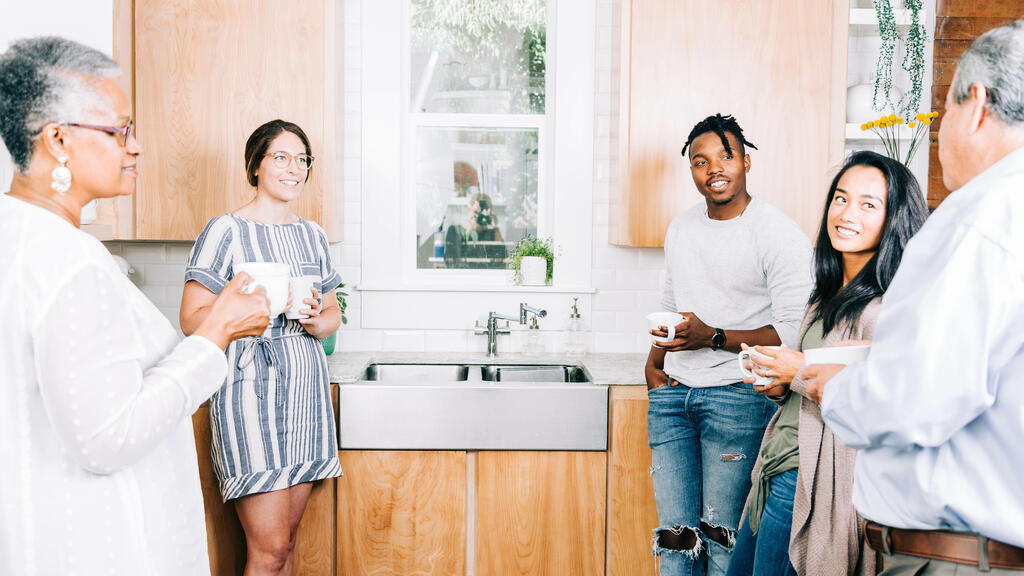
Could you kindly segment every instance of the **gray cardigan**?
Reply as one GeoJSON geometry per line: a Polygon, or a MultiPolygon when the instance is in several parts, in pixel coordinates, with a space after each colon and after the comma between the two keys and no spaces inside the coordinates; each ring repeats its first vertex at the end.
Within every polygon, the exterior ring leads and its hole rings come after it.
{"type": "MultiPolygon", "coordinates": [[[[801,395],[798,438],[799,458],[798,478],[795,492],[789,554],[797,573],[802,576],[847,575],[872,575],[876,573],[876,555],[862,539],[863,519],[857,514],[852,504],[852,491],[856,451],[841,444],[825,426],[821,416],[819,405],[807,397],[806,384],[799,378],[794,378],[790,390],[801,395]]],[[[871,340],[881,306],[881,297],[877,297],[865,307],[851,335],[847,334],[848,325],[837,326],[825,336],[824,346],[833,346],[844,340],[871,340]]],[[[816,308],[812,306],[806,310],[800,327],[798,343],[802,341],[815,315],[816,308]]],[[[766,429],[762,446],[774,435],[778,411],[766,429]]],[[[752,473],[752,481],[757,481],[761,463],[758,457],[752,473]]]]}

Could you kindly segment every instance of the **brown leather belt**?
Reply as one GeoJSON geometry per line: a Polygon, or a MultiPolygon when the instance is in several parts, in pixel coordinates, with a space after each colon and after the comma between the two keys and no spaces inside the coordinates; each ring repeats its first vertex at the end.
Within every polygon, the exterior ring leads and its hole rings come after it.
{"type": "Polygon", "coordinates": [[[882,552],[936,559],[949,562],[978,566],[985,569],[989,567],[1014,570],[1024,570],[1024,549],[980,536],[971,534],[943,531],[927,531],[890,528],[871,522],[867,522],[864,529],[865,538],[872,549],[882,552]],[[982,554],[983,547],[987,549],[987,555],[982,554]]]}

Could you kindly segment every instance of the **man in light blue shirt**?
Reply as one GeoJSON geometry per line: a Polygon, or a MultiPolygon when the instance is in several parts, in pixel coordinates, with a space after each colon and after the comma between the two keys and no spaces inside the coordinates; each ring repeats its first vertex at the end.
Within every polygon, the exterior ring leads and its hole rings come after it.
{"type": "Polygon", "coordinates": [[[809,392],[818,394],[826,424],[844,444],[858,449],[853,504],[869,522],[865,532],[872,547],[885,553],[885,574],[1004,574],[1024,572],[1024,19],[990,31],[976,40],[960,58],[939,133],[939,154],[945,185],[953,191],[908,245],[898,272],[886,294],[868,359],[848,366],[821,365],[804,367],[809,392]]]}

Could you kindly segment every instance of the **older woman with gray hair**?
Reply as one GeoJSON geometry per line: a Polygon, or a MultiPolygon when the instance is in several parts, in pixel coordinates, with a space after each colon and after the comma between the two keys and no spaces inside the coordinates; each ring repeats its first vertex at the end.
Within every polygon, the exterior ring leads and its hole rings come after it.
{"type": "Polygon", "coordinates": [[[0,574],[209,574],[204,514],[190,414],[222,385],[227,369],[224,350],[233,339],[262,333],[269,321],[265,292],[241,293],[248,276],[238,274],[211,306],[210,314],[192,336],[182,340],[167,319],[121,272],[103,244],[79,229],[80,208],[90,200],[132,194],[140,146],[132,134],[131,105],[115,79],[121,73],[109,56],[59,37],[18,41],[0,56],[0,133],[17,169],[7,194],[0,197],[0,308],[5,312],[0,327],[0,452],[5,472],[0,478],[0,574]]]}

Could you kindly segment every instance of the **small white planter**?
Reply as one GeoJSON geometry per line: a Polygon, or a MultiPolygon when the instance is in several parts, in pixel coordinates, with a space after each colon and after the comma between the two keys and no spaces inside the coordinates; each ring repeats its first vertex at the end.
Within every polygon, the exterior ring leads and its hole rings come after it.
{"type": "Polygon", "coordinates": [[[547,259],[543,257],[533,256],[523,256],[520,261],[520,270],[521,284],[528,286],[542,286],[546,284],[547,259]]]}

